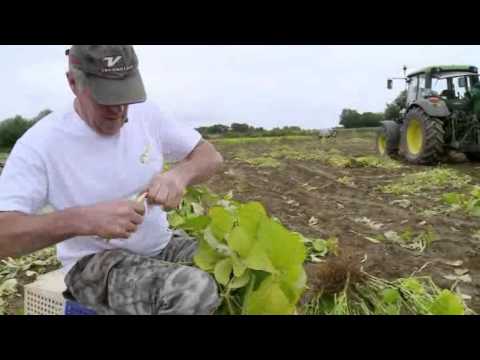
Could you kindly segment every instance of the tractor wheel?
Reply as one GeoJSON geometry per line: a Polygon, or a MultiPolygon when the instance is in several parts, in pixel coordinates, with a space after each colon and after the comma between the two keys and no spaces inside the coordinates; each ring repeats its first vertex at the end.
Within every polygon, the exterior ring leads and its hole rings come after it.
{"type": "Polygon", "coordinates": [[[376,149],[378,154],[382,156],[390,156],[394,155],[398,153],[399,142],[400,136],[400,125],[392,121],[384,121],[382,127],[378,130],[376,140],[376,149]]]}
{"type": "Polygon", "coordinates": [[[480,162],[480,153],[476,152],[466,152],[465,155],[469,161],[476,162],[480,162]]]}
{"type": "Polygon", "coordinates": [[[416,164],[432,165],[438,162],[444,151],[444,130],[442,121],[436,118],[430,117],[420,109],[416,108],[411,110],[406,114],[401,133],[402,153],[409,162],[416,164]]]}

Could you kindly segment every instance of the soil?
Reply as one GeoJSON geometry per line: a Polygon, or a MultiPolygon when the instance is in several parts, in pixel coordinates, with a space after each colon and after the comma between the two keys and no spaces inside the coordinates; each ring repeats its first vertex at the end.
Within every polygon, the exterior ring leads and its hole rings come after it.
{"type": "MultiPolygon", "coordinates": [[[[338,237],[340,250],[366,260],[363,264],[364,270],[374,275],[391,280],[417,272],[416,275],[430,275],[439,287],[450,288],[454,285],[460,287],[461,292],[473,298],[466,303],[476,312],[480,312],[480,240],[471,236],[480,226],[478,219],[461,212],[425,217],[419,213],[436,205],[436,200],[443,193],[438,191],[408,197],[412,205],[406,209],[389,203],[402,197],[380,192],[376,187],[399,179],[406,174],[425,170],[429,167],[404,164],[402,168],[394,170],[370,167],[337,168],[315,161],[283,159],[279,168],[253,166],[235,157],[239,153],[248,154],[252,157],[268,156],[273,147],[280,144],[306,152],[320,149],[327,150],[334,148],[349,156],[375,155],[372,138],[339,138],[323,143],[317,139],[281,141],[277,144],[258,142],[229,144],[220,142],[214,144],[225,158],[224,169],[206,183],[213,192],[225,194],[232,190],[235,198],[241,201],[259,201],[263,203],[271,215],[279,218],[285,226],[308,237],[317,238],[338,237]],[[416,232],[426,231],[431,225],[438,237],[424,252],[413,251],[387,241],[375,243],[364,238],[373,237],[390,230],[400,233],[409,228],[416,232]],[[442,276],[454,274],[455,267],[444,262],[459,260],[464,263],[458,268],[467,269],[472,281],[455,284],[442,276]],[[354,220],[363,216],[383,226],[376,230],[354,220]],[[345,185],[335,180],[346,176],[350,177],[355,185],[345,185]],[[319,220],[316,225],[308,225],[312,216],[319,220]]],[[[463,156],[452,156],[441,166],[448,166],[472,177],[474,183],[480,183],[480,165],[466,161],[463,156]]]]}

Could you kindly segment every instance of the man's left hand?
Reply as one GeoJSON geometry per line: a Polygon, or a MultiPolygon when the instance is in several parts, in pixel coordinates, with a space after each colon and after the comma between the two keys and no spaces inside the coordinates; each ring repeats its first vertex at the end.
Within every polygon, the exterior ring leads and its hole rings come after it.
{"type": "Polygon", "coordinates": [[[148,193],[147,199],[150,204],[160,205],[166,210],[174,209],[179,206],[186,189],[186,186],[179,175],[179,174],[172,171],[167,172],[156,175],[151,182],[147,191],[148,193]]]}

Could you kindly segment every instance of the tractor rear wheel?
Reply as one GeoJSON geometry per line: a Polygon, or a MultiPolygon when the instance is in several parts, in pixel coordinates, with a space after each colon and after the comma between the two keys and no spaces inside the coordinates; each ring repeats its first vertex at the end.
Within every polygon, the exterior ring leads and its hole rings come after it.
{"type": "Polygon", "coordinates": [[[392,121],[384,121],[381,128],[378,130],[376,140],[376,150],[379,155],[384,156],[390,156],[394,155],[398,153],[400,134],[400,125],[392,121]]]}
{"type": "Polygon", "coordinates": [[[402,153],[409,162],[416,164],[431,165],[437,163],[444,151],[444,137],[445,133],[442,121],[440,119],[428,116],[423,110],[417,108],[411,110],[406,114],[401,133],[402,153]]]}

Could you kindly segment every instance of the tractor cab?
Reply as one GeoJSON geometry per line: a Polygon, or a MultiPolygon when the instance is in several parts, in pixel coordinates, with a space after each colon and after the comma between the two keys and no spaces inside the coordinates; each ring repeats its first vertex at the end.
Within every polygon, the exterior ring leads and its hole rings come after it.
{"type": "Polygon", "coordinates": [[[466,110],[471,104],[471,92],[473,88],[479,81],[478,69],[473,66],[453,65],[447,66],[432,66],[413,72],[408,75],[406,80],[408,85],[407,92],[407,108],[416,103],[423,100],[428,100],[433,104],[443,101],[449,111],[460,110],[466,110]]]}

